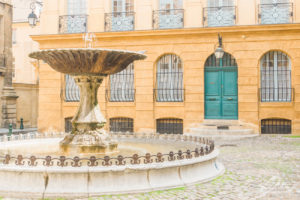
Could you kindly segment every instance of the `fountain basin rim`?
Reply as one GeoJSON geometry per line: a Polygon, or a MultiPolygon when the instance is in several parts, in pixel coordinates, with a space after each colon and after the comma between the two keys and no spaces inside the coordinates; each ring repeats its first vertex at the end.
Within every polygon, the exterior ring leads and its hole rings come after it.
{"type": "Polygon", "coordinates": [[[72,51],[85,51],[102,52],[113,52],[126,53],[130,53],[139,55],[143,58],[144,58],[148,57],[144,54],[146,52],[144,51],[135,51],[125,50],[115,49],[97,48],[59,48],[55,49],[46,49],[35,51],[29,54],[29,57],[34,58],[35,58],[34,56],[39,53],[48,52],[55,52],[72,51]]]}
{"type": "Polygon", "coordinates": [[[214,151],[209,154],[205,155],[201,157],[172,161],[168,161],[160,163],[140,164],[132,164],[117,166],[118,165],[106,166],[100,166],[92,167],[86,166],[76,167],[68,166],[62,167],[56,166],[52,167],[42,166],[38,166],[34,167],[30,166],[26,166],[8,165],[0,164],[0,171],[11,171],[34,172],[47,172],[52,173],[50,172],[65,173],[71,173],[94,172],[119,172],[129,170],[135,170],[140,171],[152,169],[154,170],[184,166],[187,166],[199,163],[208,161],[215,158],[219,156],[220,152],[219,149],[215,149],[214,151]]]}

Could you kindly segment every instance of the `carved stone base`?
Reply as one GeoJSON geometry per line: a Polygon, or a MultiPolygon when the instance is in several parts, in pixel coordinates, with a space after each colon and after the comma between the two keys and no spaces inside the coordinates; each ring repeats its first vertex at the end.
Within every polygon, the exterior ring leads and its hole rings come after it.
{"type": "Polygon", "coordinates": [[[116,152],[118,144],[114,141],[112,141],[108,134],[103,130],[96,130],[94,131],[90,131],[82,133],[70,134],[65,137],[60,143],[60,146],[63,151],[68,154],[68,153],[77,154],[103,154],[107,153],[116,152]]]}

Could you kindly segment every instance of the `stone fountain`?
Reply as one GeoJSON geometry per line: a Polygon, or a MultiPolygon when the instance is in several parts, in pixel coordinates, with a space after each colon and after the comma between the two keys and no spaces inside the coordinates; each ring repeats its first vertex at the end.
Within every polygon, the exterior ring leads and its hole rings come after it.
{"type": "Polygon", "coordinates": [[[24,135],[0,136],[0,196],[21,199],[43,199],[48,198],[85,199],[107,194],[133,193],[174,188],[210,180],[224,173],[224,166],[217,161],[218,152],[212,140],[195,136],[173,134],[107,133],[103,128],[106,121],[100,110],[97,99],[97,90],[106,76],[121,71],[134,61],[147,58],[143,53],[127,51],[90,48],[85,49],[68,49],[46,50],[31,53],[29,57],[43,60],[56,71],[72,75],[80,89],[80,104],[76,114],[72,120],[72,132],[66,136],[62,133],[36,133],[24,135]],[[116,149],[118,149],[118,155],[116,155],[116,149]]]}
{"type": "Polygon", "coordinates": [[[97,98],[97,91],[103,80],[106,76],[120,72],[124,69],[131,63],[136,60],[141,60],[147,58],[144,54],[137,52],[117,50],[113,50],[90,48],[86,48],[84,49],[59,49],[43,50],[31,53],[29,56],[32,58],[42,60],[55,70],[62,73],[72,75],[80,89],[80,104],[76,114],[72,120],[72,132],[65,137],[60,143],[60,144],[64,151],[78,153],[106,153],[116,151],[117,147],[117,143],[110,138],[103,128],[107,122],[101,112],[97,98]]]}

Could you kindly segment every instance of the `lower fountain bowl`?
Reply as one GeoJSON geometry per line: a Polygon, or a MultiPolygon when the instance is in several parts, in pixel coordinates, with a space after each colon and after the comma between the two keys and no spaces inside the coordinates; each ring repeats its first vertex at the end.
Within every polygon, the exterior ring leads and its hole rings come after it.
{"type": "Polygon", "coordinates": [[[219,150],[214,148],[214,144],[211,140],[194,136],[176,135],[169,134],[163,135],[155,134],[151,135],[121,134],[111,135],[112,139],[118,141],[120,153],[121,155],[114,154],[96,155],[66,155],[56,154],[53,149],[59,149],[59,141],[63,138],[46,138],[42,135],[37,134],[33,139],[28,139],[28,137],[16,136],[0,138],[1,143],[0,148],[0,171],[0,196],[7,198],[37,199],[52,198],[63,198],[70,199],[96,197],[102,195],[111,194],[136,193],[175,188],[197,183],[208,181],[220,175],[224,172],[224,166],[216,160],[219,154],[219,150]],[[133,146],[124,151],[129,145],[133,146]],[[48,154],[49,152],[50,156],[44,156],[48,154]],[[162,152],[165,148],[166,152],[162,152]],[[19,154],[21,151],[23,155],[19,154]]]}

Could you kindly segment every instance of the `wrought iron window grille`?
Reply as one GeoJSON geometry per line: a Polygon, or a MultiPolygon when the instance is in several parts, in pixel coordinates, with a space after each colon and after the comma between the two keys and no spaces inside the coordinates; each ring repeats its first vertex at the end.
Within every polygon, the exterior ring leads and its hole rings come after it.
{"type": "Polygon", "coordinates": [[[115,12],[111,13],[105,13],[105,30],[106,32],[113,31],[131,31],[135,29],[135,12],[115,12]]]}
{"type": "Polygon", "coordinates": [[[130,64],[122,71],[115,74],[109,76],[109,87],[106,91],[106,100],[112,102],[134,102],[135,100],[134,78],[134,65],[130,64]]]}
{"type": "Polygon", "coordinates": [[[67,15],[59,16],[59,33],[82,33],[87,32],[87,29],[88,15],[85,15],[81,14],[79,15],[67,15]]]}
{"type": "Polygon", "coordinates": [[[259,4],[258,7],[258,24],[274,24],[289,23],[293,23],[293,3],[272,3],[268,4],[259,4]]]}
{"type": "Polygon", "coordinates": [[[153,11],[153,29],[170,29],[183,28],[184,26],[184,9],[168,9],[164,10],[159,10],[153,11]]]}
{"type": "Polygon", "coordinates": [[[291,134],[292,130],[292,124],[291,120],[283,119],[264,119],[262,120],[261,121],[261,133],[264,134],[291,134]]]}
{"type": "Polygon", "coordinates": [[[203,26],[206,27],[226,26],[232,26],[236,24],[237,17],[236,16],[236,6],[221,6],[219,7],[207,7],[203,8],[203,26]]]}
{"type": "Polygon", "coordinates": [[[158,102],[183,102],[184,100],[183,74],[183,66],[180,58],[177,56],[173,54],[167,54],[160,58],[158,62],[157,61],[156,82],[156,86],[154,90],[154,99],[158,102]]]}
{"type": "Polygon", "coordinates": [[[183,121],[182,119],[166,118],[164,119],[157,119],[156,122],[156,128],[157,133],[164,134],[183,134],[183,121]]]}
{"type": "Polygon", "coordinates": [[[259,95],[261,103],[262,102],[290,102],[294,101],[294,88],[260,88],[259,91],[260,91],[260,95],[259,95]]]}
{"type": "Polygon", "coordinates": [[[79,102],[80,100],[80,92],[79,88],[75,82],[74,78],[73,77],[69,75],[65,75],[65,87],[63,93],[63,97],[64,101],[69,102],[79,102]]]}
{"type": "Polygon", "coordinates": [[[72,131],[72,121],[71,123],[72,117],[68,117],[70,118],[65,118],[65,132],[68,133],[72,131]]]}
{"type": "Polygon", "coordinates": [[[291,102],[294,95],[293,94],[294,90],[291,86],[291,78],[290,61],[287,55],[279,51],[271,51],[266,53],[261,60],[260,74],[260,78],[261,84],[260,93],[259,97],[261,102],[291,102]]]}
{"type": "Polygon", "coordinates": [[[157,102],[184,102],[185,99],[184,95],[185,95],[184,89],[154,89],[154,100],[157,102]]]}
{"type": "Polygon", "coordinates": [[[6,58],[5,54],[0,54],[0,67],[4,67],[2,68],[6,67],[6,58]]]}
{"type": "Polygon", "coordinates": [[[110,132],[133,132],[134,122],[132,118],[125,118],[121,117],[119,118],[110,118],[110,122],[109,127],[110,132]]]}

